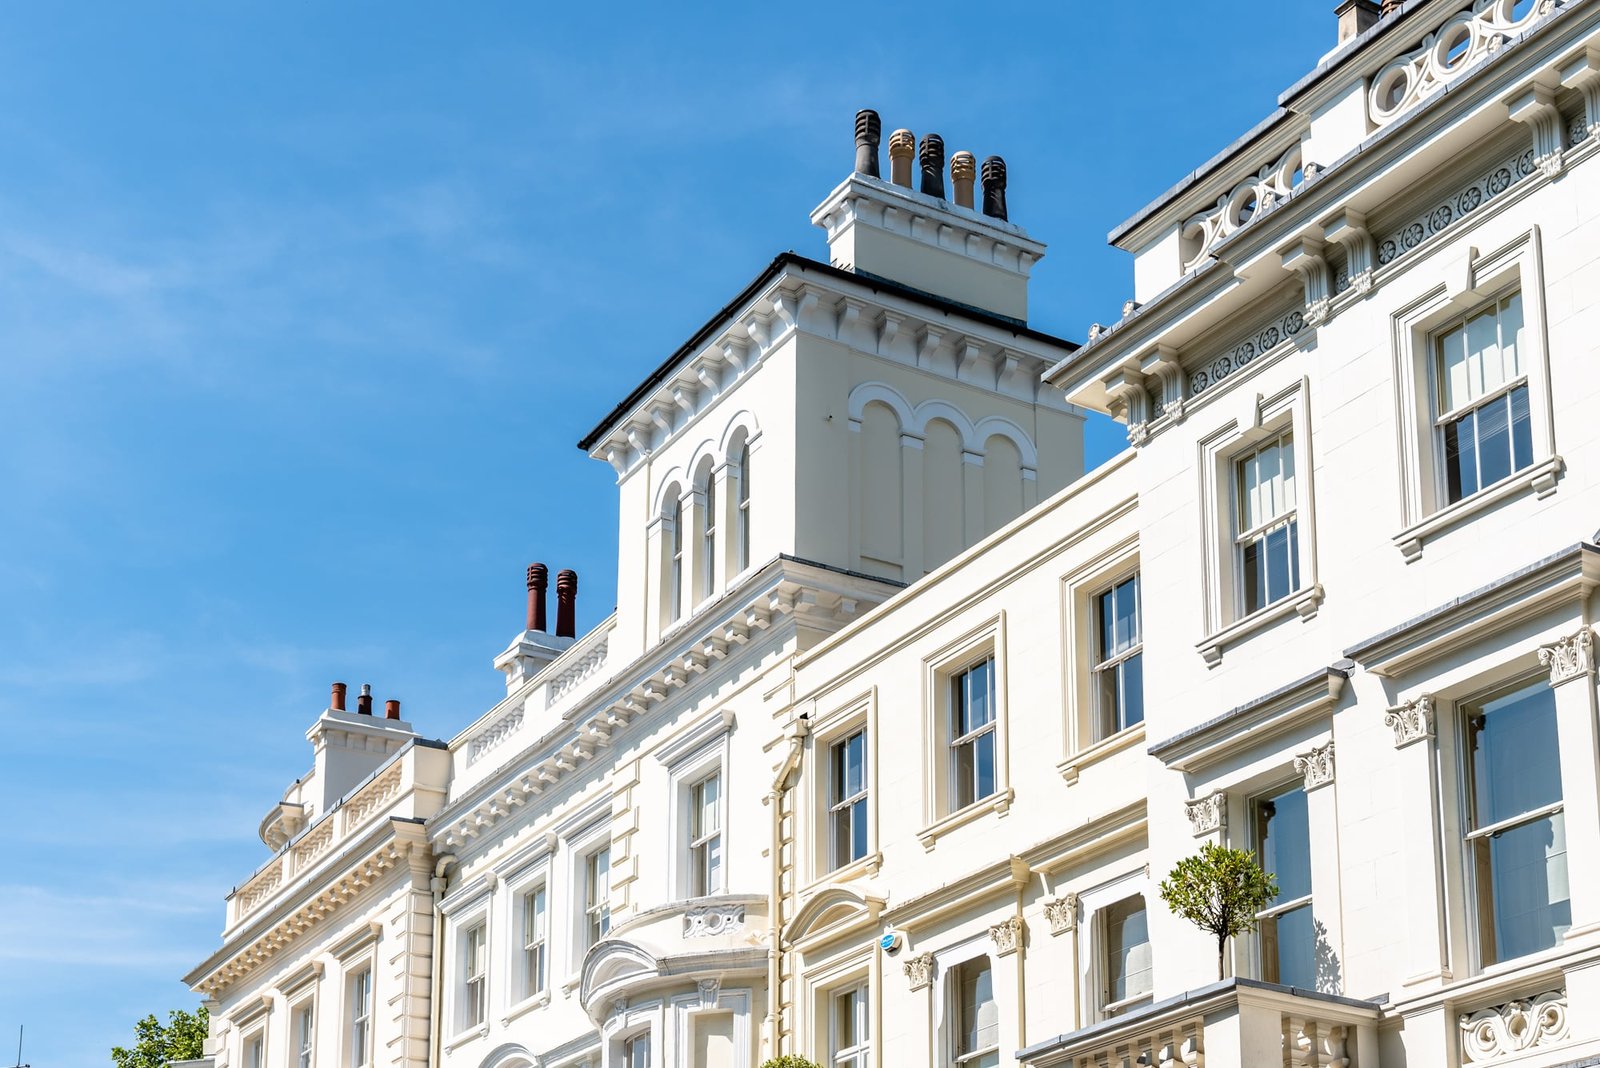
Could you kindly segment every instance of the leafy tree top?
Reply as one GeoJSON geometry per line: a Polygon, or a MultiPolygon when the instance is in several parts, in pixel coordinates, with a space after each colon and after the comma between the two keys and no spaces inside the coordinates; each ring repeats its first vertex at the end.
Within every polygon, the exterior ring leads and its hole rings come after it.
{"type": "Polygon", "coordinates": [[[197,1059],[203,1056],[203,1045],[209,1029],[208,1010],[202,1005],[194,1014],[180,1009],[169,1012],[169,1022],[163,1025],[153,1013],[134,1024],[135,1040],[132,1048],[114,1047],[111,1056],[115,1068],[164,1068],[172,1061],[197,1059]]]}
{"type": "Polygon", "coordinates": [[[787,1054],[767,1060],[762,1064],[760,1068],[821,1068],[813,1062],[803,1057],[792,1054],[787,1054]]]}
{"type": "Polygon", "coordinates": [[[1208,842],[1203,845],[1201,851],[1180,861],[1158,888],[1161,898],[1174,913],[1212,935],[1217,944],[1219,977],[1223,974],[1224,951],[1229,937],[1255,929],[1257,915],[1279,893],[1275,878],[1263,870],[1251,851],[1234,849],[1208,842]]]}

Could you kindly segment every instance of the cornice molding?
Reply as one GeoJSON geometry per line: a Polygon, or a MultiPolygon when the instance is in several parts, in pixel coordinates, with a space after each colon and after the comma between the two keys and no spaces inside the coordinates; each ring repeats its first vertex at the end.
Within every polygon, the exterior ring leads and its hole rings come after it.
{"type": "Polygon", "coordinates": [[[1252,700],[1204,723],[1148,747],[1148,752],[1171,768],[1185,772],[1201,771],[1236,752],[1242,744],[1256,745],[1299,728],[1330,712],[1340,699],[1346,682],[1354,669],[1354,664],[1342,662],[1313,673],[1252,700]]]}

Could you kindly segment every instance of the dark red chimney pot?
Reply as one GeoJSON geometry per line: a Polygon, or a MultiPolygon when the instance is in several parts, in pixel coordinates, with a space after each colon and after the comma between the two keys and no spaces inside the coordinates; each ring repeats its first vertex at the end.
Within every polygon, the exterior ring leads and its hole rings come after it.
{"type": "Polygon", "coordinates": [[[547,628],[546,615],[546,593],[548,582],[548,572],[544,563],[532,563],[527,570],[528,609],[526,630],[530,631],[545,632],[547,628]]]}
{"type": "Polygon", "coordinates": [[[558,573],[556,580],[557,604],[556,637],[575,637],[575,605],[578,582],[576,572],[569,569],[564,569],[558,573]]]}
{"type": "Polygon", "coordinates": [[[385,702],[385,718],[388,720],[394,720],[398,721],[400,718],[400,700],[390,699],[385,702]]]}
{"type": "Polygon", "coordinates": [[[330,708],[337,711],[345,711],[347,687],[344,682],[333,682],[331,689],[331,699],[330,708]]]}
{"type": "Polygon", "coordinates": [[[373,711],[373,701],[370,684],[363,684],[361,692],[357,700],[357,714],[371,716],[373,711]]]}

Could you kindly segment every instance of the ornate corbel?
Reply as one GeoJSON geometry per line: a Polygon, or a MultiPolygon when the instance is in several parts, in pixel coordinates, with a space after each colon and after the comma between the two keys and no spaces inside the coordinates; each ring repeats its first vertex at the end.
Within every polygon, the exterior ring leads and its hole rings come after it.
{"type": "Polygon", "coordinates": [[[1147,426],[1149,419],[1149,395],[1142,372],[1133,367],[1126,367],[1113,373],[1102,381],[1110,397],[1113,416],[1121,415],[1127,424],[1129,441],[1136,445],[1142,444],[1147,436],[1147,426]]]}
{"type": "Polygon", "coordinates": [[[1075,930],[1077,925],[1078,896],[1072,892],[1059,897],[1046,900],[1043,905],[1044,914],[1052,935],[1060,935],[1075,930]]]}
{"type": "Polygon", "coordinates": [[[1585,125],[1590,137],[1600,136],[1600,49],[1590,47],[1581,55],[1564,66],[1560,72],[1561,84],[1566,87],[1579,90],[1583,96],[1585,104],[1585,125]]]}
{"type": "Polygon", "coordinates": [[[1299,274],[1303,283],[1305,307],[1304,320],[1306,325],[1313,328],[1321,325],[1328,317],[1332,294],[1331,277],[1325,255],[1325,245],[1320,239],[1306,237],[1299,240],[1280,251],[1280,263],[1299,274]]]}
{"type": "Polygon", "coordinates": [[[1334,742],[1330,740],[1322,746],[1313,748],[1307,753],[1294,756],[1293,764],[1296,772],[1303,776],[1304,788],[1307,792],[1332,783],[1335,776],[1334,751],[1334,742]]]}
{"type": "Polygon", "coordinates": [[[934,960],[932,953],[924,953],[913,957],[904,962],[903,971],[909,982],[911,991],[915,991],[927,988],[932,984],[934,960]]]}
{"type": "Polygon", "coordinates": [[[1227,811],[1226,796],[1225,791],[1217,790],[1211,794],[1185,802],[1185,811],[1194,836],[1199,837],[1224,830],[1227,823],[1226,815],[1227,811]]]}
{"type": "Polygon", "coordinates": [[[1176,349],[1168,345],[1160,344],[1141,358],[1140,369],[1144,375],[1156,381],[1158,414],[1180,422],[1184,416],[1186,379],[1176,349]]]}
{"type": "Polygon", "coordinates": [[[1560,174],[1563,168],[1562,152],[1565,146],[1561,115],[1555,103],[1554,92],[1544,85],[1535,83],[1506,99],[1505,103],[1513,120],[1528,126],[1531,130],[1535,162],[1547,176],[1553,178],[1560,174]]]}
{"type": "Polygon", "coordinates": [[[1021,916],[1012,916],[998,924],[990,926],[989,933],[998,957],[1008,956],[1018,951],[1022,944],[1025,928],[1021,916]]]}
{"type": "Polygon", "coordinates": [[[1402,748],[1434,736],[1434,709],[1431,695],[1423,694],[1414,699],[1390,708],[1385,713],[1384,721],[1394,732],[1394,743],[1396,748],[1402,748]]]}
{"type": "Polygon", "coordinates": [[[1376,262],[1376,245],[1368,229],[1365,214],[1350,208],[1323,224],[1323,234],[1326,239],[1337,243],[1345,250],[1347,257],[1346,271],[1351,289],[1360,295],[1371,290],[1376,262]]]}
{"type": "Polygon", "coordinates": [[[1554,686],[1579,678],[1592,677],[1595,671],[1593,630],[1585,624],[1575,633],[1539,647],[1538,654],[1540,663],[1549,670],[1550,684],[1554,686]]]}

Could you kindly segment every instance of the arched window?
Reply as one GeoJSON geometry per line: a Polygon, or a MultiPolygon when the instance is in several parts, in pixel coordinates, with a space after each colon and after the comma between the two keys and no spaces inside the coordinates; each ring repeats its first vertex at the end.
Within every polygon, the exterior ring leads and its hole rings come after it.
{"type": "Polygon", "coordinates": [[[704,483],[701,531],[701,553],[700,564],[702,571],[701,598],[708,598],[715,592],[716,506],[715,473],[708,467],[704,483]]]}
{"type": "Polygon", "coordinates": [[[671,545],[670,572],[667,592],[669,599],[667,616],[670,621],[675,621],[681,616],[683,581],[683,562],[682,500],[674,493],[668,518],[671,528],[671,545]]]}
{"type": "Polygon", "coordinates": [[[748,441],[741,443],[737,456],[738,481],[737,532],[737,570],[742,571],[750,565],[750,454],[748,441]]]}

